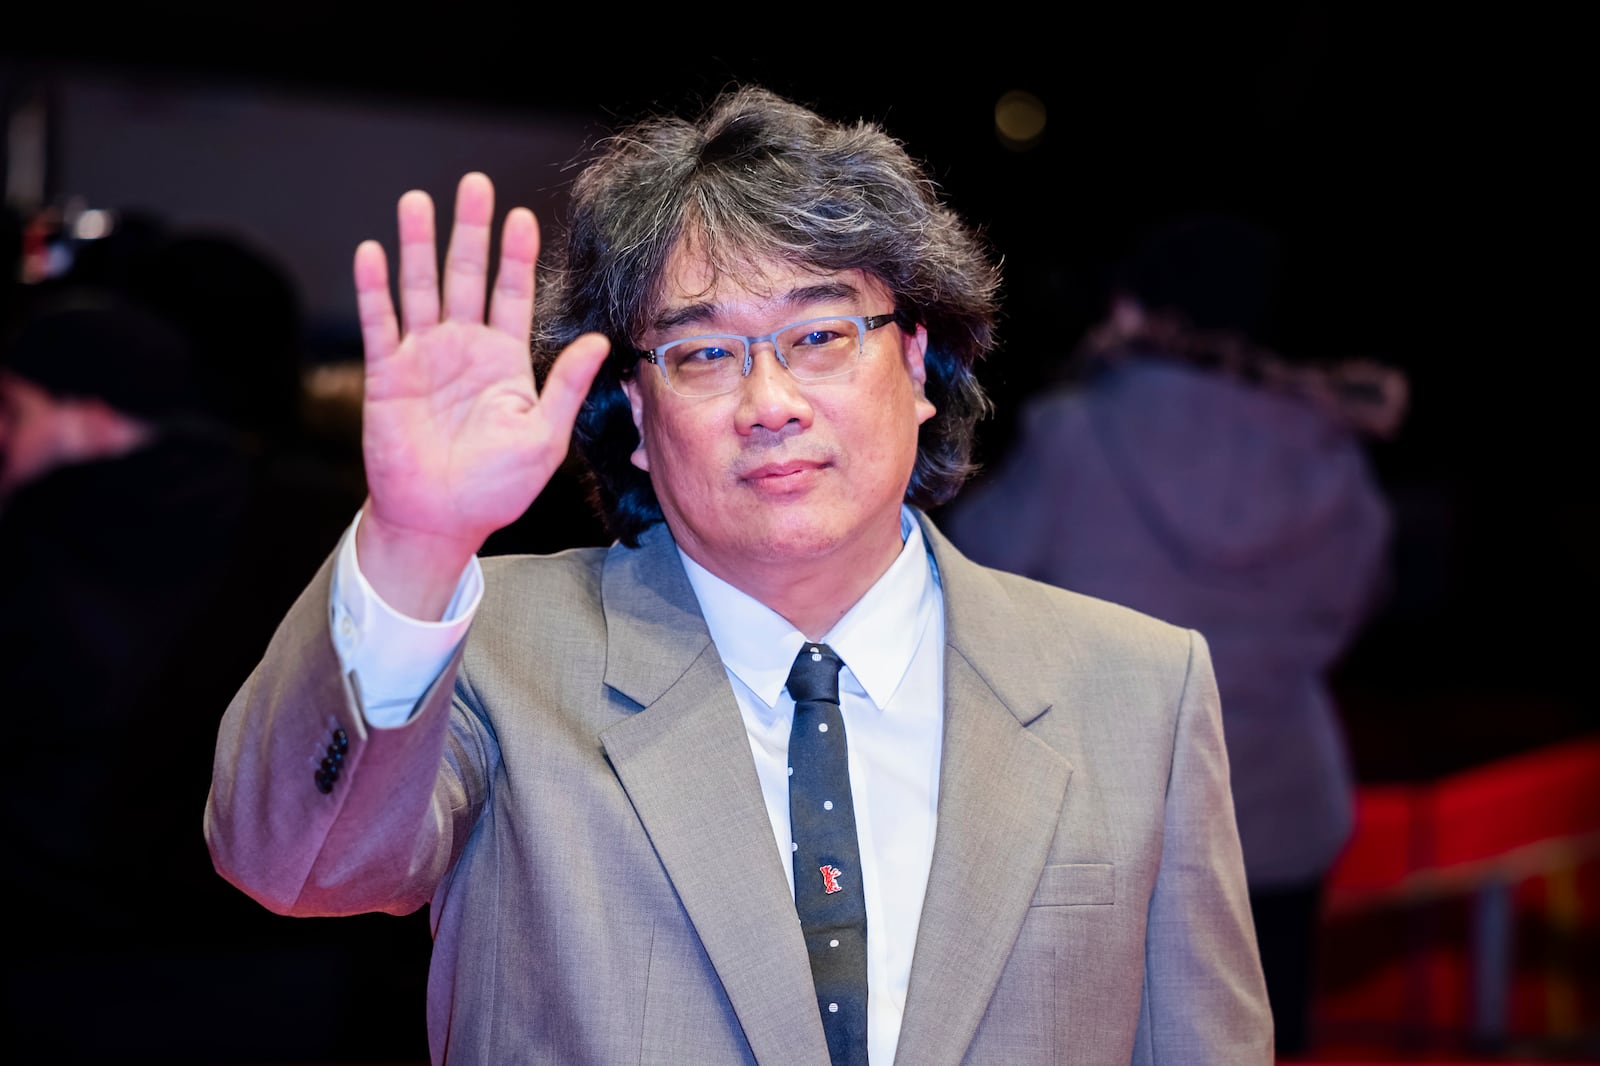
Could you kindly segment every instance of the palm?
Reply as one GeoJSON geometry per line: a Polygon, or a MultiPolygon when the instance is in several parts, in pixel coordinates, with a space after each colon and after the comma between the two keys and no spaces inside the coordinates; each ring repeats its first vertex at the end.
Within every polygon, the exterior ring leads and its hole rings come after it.
{"type": "Polygon", "coordinates": [[[519,517],[565,458],[577,410],[608,348],[603,338],[586,334],[567,349],[552,367],[542,396],[534,385],[529,348],[539,230],[531,213],[521,207],[508,212],[502,233],[500,258],[490,293],[489,242],[494,193],[486,176],[469,173],[460,183],[442,284],[438,275],[432,202],[421,192],[407,193],[400,201],[399,317],[390,295],[387,259],[378,243],[365,241],[356,252],[355,277],[366,363],[363,409],[363,448],[369,496],[362,528],[369,542],[439,553],[456,562],[476,551],[491,533],[519,517]]]}
{"type": "Polygon", "coordinates": [[[408,336],[391,357],[368,369],[363,419],[363,439],[368,481],[377,514],[399,527],[437,534],[460,533],[479,540],[518,517],[549,478],[564,454],[564,441],[552,442],[546,410],[539,404],[532,380],[527,342],[482,325],[445,322],[423,334],[408,336]]]}

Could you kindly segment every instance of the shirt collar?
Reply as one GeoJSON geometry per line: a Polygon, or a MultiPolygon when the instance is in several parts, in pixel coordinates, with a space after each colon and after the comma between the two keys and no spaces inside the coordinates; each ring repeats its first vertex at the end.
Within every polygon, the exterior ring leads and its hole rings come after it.
{"type": "MultiPolygon", "coordinates": [[[[919,525],[909,509],[902,507],[903,549],[889,568],[823,638],[846,663],[846,669],[877,708],[886,707],[910,665],[923,634],[938,607],[938,592],[927,548],[919,525]]],[[[706,570],[678,549],[721,660],[768,708],[776,708],[794,659],[807,638],[779,614],[706,570]]]]}

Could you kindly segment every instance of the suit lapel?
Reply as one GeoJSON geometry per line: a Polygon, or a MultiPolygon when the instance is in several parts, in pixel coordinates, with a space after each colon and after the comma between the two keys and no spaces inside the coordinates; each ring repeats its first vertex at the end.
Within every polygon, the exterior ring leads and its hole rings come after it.
{"type": "Polygon", "coordinates": [[[946,719],[936,842],[915,951],[897,1061],[923,1064],[960,1063],[994,991],[1028,909],[1059,822],[1072,768],[1066,760],[1027,731],[1026,724],[1051,709],[1029,686],[1027,663],[1045,652],[1040,635],[1018,630],[1008,602],[990,575],[959,556],[926,520],[923,531],[934,548],[946,604],[946,719]]]}
{"type": "Polygon", "coordinates": [[[602,592],[609,634],[606,683],[643,709],[602,733],[602,742],[724,987],[759,1063],[827,1063],[827,1054],[806,953],[735,698],[665,525],[656,525],[642,538],[639,551],[614,548],[605,567],[602,592]]]}

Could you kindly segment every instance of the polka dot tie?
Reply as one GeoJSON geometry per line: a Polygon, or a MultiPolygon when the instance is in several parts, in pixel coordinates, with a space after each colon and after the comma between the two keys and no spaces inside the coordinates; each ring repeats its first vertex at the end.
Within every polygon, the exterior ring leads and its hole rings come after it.
{"type": "Polygon", "coordinates": [[[786,684],[796,704],[789,744],[789,787],[796,907],[808,950],[821,1016],[833,1065],[867,1065],[867,982],[866,915],[848,767],[846,734],[839,704],[838,675],[842,662],[826,644],[807,643],[800,650],[786,684]]]}

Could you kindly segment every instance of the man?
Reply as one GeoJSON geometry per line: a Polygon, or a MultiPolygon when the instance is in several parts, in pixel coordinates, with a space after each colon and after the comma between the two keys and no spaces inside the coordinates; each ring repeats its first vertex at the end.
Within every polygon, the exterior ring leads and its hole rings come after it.
{"type": "Polygon", "coordinates": [[[982,400],[971,366],[989,346],[996,272],[902,149],[872,125],[837,125],[758,89],[728,94],[696,123],[662,119],[622,133],[577,181],[566,249],[540,317],[540,349],[565,346],[536,391],[525,350],[539,237],[531,213],[510,211],[486,312],[492,190],[482,174],[462,179],[440,292],[430,201],[415,191],[400,199],[399,321],[381,247],[364,243],[354,263],[367,360],[364,441],[370,496],[345,542],[295,607],[223,721],[206,827],[217,869],[272,909],[309,916],[430,906],[435,935],[428,1010],[433,1059],[464,1062],[1268,1063],[1272,1035],[1245,898],[1214,684],[1199,635],[964,561],[921,514],[960,486],[982,400]],[[485,537],[520,514],[561,461],[575,438],[617,544],[550,557],[472,561],[485,537]],[[811,787],[817,731],[789,727],[831,707],[847,741],[847,782],[815,806],[854,814],[847,858],[809,865],[816,809],[789,806],[811,787]],[[837,698],[800,692],[804,671],[838,653],[837,698]],[[857,908],[834,933],[815,934],[818,900],[857,908]]]}

